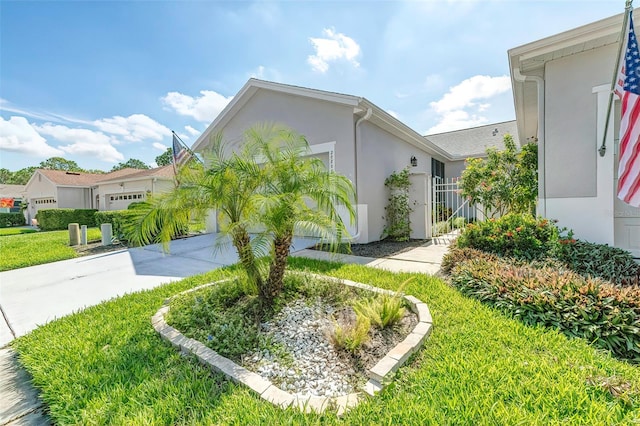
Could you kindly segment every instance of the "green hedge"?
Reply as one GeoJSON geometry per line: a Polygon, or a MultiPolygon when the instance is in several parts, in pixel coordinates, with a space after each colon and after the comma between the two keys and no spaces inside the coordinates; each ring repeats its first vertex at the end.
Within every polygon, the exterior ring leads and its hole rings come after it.
{"type": "Polygon", "coordinates": [[[71,223],[76,223],[90,227],[95,226],[95,217],[96,209],[42,209],[44,210],[39,210],[36,216],[39,228],[43,231],[62,230],[68,229],[68,225],[71,223]]]}
{"type": "Polygon", "coordinates": [[[610,350],[615,356],[640,364],[640,287],[620,287],[598,279],[586,278],[571,271],[522,263],[518,265],[508,259],[475,258],[461,262],[451,270],[451,283],[464,294],[509,314],[529,325],[540,325],[554,327],[571,337],[580,337],[600,348],[610,350]]]}
{"type": "Polygon", "coordinates": [[[529,215],[515,214],[508,214],[498,219],[490,219],[486,221],[467,225],[457,242],[458,247],[469,247],[504,256],[510,256],[522,259],[539,259],[545,257],[559,246],[559,231],[552,221],[542,218],[535,218],[529,215]]]}
{"type": "Polygon", "coordinates": [[[125,230],[131,220],[133,213],[131,210],[114,210],[112,211],[99,211],[95,213],[96,224],[99,228],[102,224],[109,223],[112,225],[112,235],[123,243],[127,244],[129,242],[126,236],[125,230]]]}
{"type": "Polygon", "coordinates": [[[6,228],[16,226],[21,226],[25,224],[25,219],[23,213],[19,212],[12,213],[0,213],[0,228],[6,228]]]}

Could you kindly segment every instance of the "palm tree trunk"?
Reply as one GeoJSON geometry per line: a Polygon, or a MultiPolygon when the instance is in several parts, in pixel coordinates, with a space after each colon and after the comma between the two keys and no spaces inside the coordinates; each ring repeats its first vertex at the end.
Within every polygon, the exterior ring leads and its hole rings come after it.
{"type": "Polygon", "coordinates": [[[241,263],[252,283],[259,289],[264,288],[264,283],[257,264],[254,253],[250,244],[250,237],[247,231],[242,228],[234,230],[232,237],[233,243],[237,251],[241,263]]]}
{"type": "Polygon", "coordinates": [[[283,288],[283,280],[292,241],[292,234],[288,234],[281,237],[276,237],[274,240],[274,255],[271,262],[267,282],[264,290],[264,294],[260,294],[269,304],[279,295],[283,288]]]}

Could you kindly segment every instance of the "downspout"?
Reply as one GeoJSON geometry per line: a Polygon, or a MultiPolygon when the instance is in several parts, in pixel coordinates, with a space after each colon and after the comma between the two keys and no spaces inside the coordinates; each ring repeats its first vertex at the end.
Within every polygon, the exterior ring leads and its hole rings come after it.
{"type": "Polygon", "coordinates": [[[538,134],[538,158],[542,160],[538,162],[539,188],[539,195],[543,195],[539,199],[539,211],[543,217],[547,216],[546,202],[547,198],[546,191],[546,177],[545,173],[546,163],[545,124],[545,83],[543,78],[538,76],[526,75],[521,74],[519,68],[514,68],[514,77],[516,81],[524,83],[526,81],[533,81],[537,84],[538,134]]]}
{"type": "Polygon", "coordinates": [[[359,239],[361,233],[358,215],[358,211],[357,206],[360,192],[358,186],[359,179],[358,178],[358,154],[360,151],[360,145],[359,128],[360,124],[364,121],[369,120],[373,113],[372,108],[367,108],[365,115],[359,118],[356,122],[354,128],[354,180],[355,180],[354,184],[356,195],[356,234],[352,236],[352,240],[356,240],[359,239]]]}

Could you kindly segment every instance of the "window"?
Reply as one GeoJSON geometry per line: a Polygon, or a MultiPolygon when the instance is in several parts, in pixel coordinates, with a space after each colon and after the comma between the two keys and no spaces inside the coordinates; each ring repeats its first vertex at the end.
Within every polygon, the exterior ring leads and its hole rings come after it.
{"type": "Polygon", "coordinates": [[[443,162],[439,161],[432,157],[431,162],[431,172],[433,177],[435,178],[444,179],[445,177],[445,166],[443,162]]]}

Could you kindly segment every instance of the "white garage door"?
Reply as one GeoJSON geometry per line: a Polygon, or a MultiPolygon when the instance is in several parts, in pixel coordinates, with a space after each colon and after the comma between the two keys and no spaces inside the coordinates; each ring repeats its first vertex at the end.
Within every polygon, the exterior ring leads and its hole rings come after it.
{"type": "Polygon", "coordinates": [[[108,210],[122,210],[127,209],[129,205],[133,202],[139,202],[144,200],[145,194],[142,192],[138,192],[132,193],[107,194],[108,210]]]}

